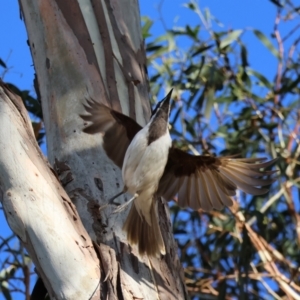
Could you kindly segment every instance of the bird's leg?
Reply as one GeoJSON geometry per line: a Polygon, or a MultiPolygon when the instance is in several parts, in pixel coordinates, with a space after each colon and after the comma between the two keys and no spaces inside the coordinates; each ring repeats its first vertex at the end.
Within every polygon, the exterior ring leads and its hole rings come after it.
{"type": "Polygon", "coordinates": [[[126,192],[125,187],[121,192],[117,194],[110,199],[109,198],[108,204],[115,205],[119,205],[119,203],[115,203],[114,200],[126,192]]]}
{"type": "Polygon", "coordinates": [[[114,205],[118,206],[120,205],[119,203],[115,203],[114,200],[118,197],[125,193],[126,193],[127,189],[125,186],[124,186],[123,190],[119,193],[114,196],[108,200],[108,201],[105,205],[101,206],[99,210],[103,210],[105,208],[109,205],[114,205]]]}
{"type": "Polygon", "coordinates": [[[124,210],[132,201],[136,199],[139,195],[136,193],[132,198],[123,204],[121,205],[115,210],[114,211],[113,213],[118,213],[124,210]]]}

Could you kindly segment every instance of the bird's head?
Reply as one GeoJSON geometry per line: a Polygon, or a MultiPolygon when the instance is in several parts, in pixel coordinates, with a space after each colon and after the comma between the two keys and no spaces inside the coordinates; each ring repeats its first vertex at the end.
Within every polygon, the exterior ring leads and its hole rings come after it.
{"type": "Polygon", "coordinates": [[[172,91],[172,89],[168,94],[163,100],[158,103],[152,114],[150,121],[147,126],[148,130],[148,145],[155,141],[166,134],[169,135],[168,126],[168,122],[170,110],[170,102],[172,91]]]}
{"type": "Polygon", "coordinates": [[[152,112],[151,117],[151,121],[155,118],[165,116],[167,122],[169,116],[170,110],[170,104],[171,96],[173,89],[170,90],[170,91],[164,99],[157,103],[156,107],[155,108],[152,112]]]}

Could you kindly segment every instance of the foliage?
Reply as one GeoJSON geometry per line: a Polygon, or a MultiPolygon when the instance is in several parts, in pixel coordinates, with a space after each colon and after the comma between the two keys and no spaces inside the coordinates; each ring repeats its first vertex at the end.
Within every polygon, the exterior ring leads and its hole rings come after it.
{"type": "MultiPolygon", "coordinates": [[[[185,269],[186,281],[190,294],[195,299],[212,296],[216,299],[265,299],[269,297],[281,300],[284,296],[292,300],[300,291],[300,251],[300,234],[296,229],[300,227],[299,190],[300,183],[299,168],[300,142],[299,138],[300,118],[299,85],[300,81],[299,48],[299,10],[290,0],[283,3],[272,1],[277,7],[277,13],[271,38],[256,29],[241,29],[224,31],[214,23],[214,18],[208,10],[204,15],[195,1],[184,4],[190,11],[198,15],[201,25],[169,29],[163,36],[147,39],[150,81],[153,95],[158,95],[174,86],[176,103],[173,108],[171,121],[172,127],[172,134],[176,144],[195,153],[208,153],[214,155],[268,156],[268,158],[278,158],[276,166],[280,180],[271,186],[269,194],[261,196],[246,196],[243,192],[238,193],[234,207],[220,211],[205,212],[181,211],[175,204],[171,208],[175,236],[178,241],[182,263],[185,269]],[[249,30],[277,60],[277,70],[272,79],[248,66],[248,50],[244,42],[244,35],[249,30]],[[291,22],[291,30],[283,36],[279,25],[291,22]]],[[[144,17],[144,37],[151,37],[151,20],[144,17]]]]}
{"type": "MultiPolygon", "coordinates": [[[[198,14],[201,25],[169,29],[163,36],[151,37],[152,21],[146,16],[143,20],[143,34],[147,41],[150,81],[153,95],[160,95],[174,86],[175,101],[171,118],[173,139],[181,147],[195,153],[209,153],[213,155],[230,155],[279,157],[276,166],[279,176],[278,182],[272,185],[268,195],[251,197],[239,192],[232,208],[212,212],[181,210],[175,205],[171,205],[172,219],[189,292],[193,299],[268,299],[296,298],[295,294],[300,293],[299,255],[300,233],[295,229],[300,227],[299,159],[300,151],[299,130],[300,126],[299,87],[300,80],[299,49],[299,8],[290,0],[281,1],[269,0],[279,9],[270,38],[257,29],[238,29],[225,31],[218,27],[218,22],[208,10],[203,13],[195,2],[187,2],[186,6],[192,14],[198,14]],[[244,41],[246,31],[251,32],[277,60],[277,72],[271,77],[250,68],[248,60],[248,50],[244,41]],[[280,24],[290,22],[295,25],[288,34],[282,35],[280,24]]],[[[0,248],[1,257],[0,290],[6,299],[12,299],[12,292],[22,291],[28,298],[31,264],[23,248],[17,243],[12,247],[13,237],[1,237],[0,248]]],[[[44,135],[39,101],[30,95],[28,91],[21,91],[11,83],[10,88],[20,95],[32,117],[37,139],[41,143],[44,135]]],[[[0,59],[0,68],[6,68],[5,62],[0,59]]]]}
{"type": "Polygon", "coordinates": [[[0,235],[0,251],[1,255],[0,268],[0,291],[3,295],[6,300],[12,300],[15,293],[21,293],[25,295],[25,299],[29,299],[30,293],[30,281],[33,274],[32,269],[32,264],[31,260],[20,243],[18,239],[12,234],[11,236],[5,238],[0,235]]]}

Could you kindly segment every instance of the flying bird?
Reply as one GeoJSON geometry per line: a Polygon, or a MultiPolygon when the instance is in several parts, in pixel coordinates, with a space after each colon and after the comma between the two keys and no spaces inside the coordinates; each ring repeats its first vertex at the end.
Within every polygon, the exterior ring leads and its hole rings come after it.
{"type": "Polygon", "coordinates": [[[216,157],[203,155],[195,156],[181,150],[173,146],[169,132],[169,121],[171,90],[165,98],[157,104],[147,125],[143,128],[133,119],[94,100],[86,100],[84,107],[87,114],[79,115],[83,120],[91,123],[82,130],[88,134],[102,133],[103,139],[103,147],[107,155],[122,171],[124,186],[122,191],[108,202],[112,204],[114,199],[126,191],[135,196],[129,201],[134,201],[122,229],[127,233],[128,242],[132,245],[137,244],[140,255],[146,254],[150,256],[156,256],[160,253],[165,255],[165,248],[159,224],[158,217],[156,196],[161,196],[170,201],[177,195],[177,202],[180,207],[190,207],[195,210],[201,209],[208,211],[214,208],[220,210],[225,206],[229,206],[233,204],[231,197],[235,195],[237,189],[253,195],[261,195],[267,193],[268,189],[260,187],[272,184],[276,178],[269,177],[277,171],[260,171],[273,164],[276,159],[265,162],[267,158],[248,158],[216,157]]]}

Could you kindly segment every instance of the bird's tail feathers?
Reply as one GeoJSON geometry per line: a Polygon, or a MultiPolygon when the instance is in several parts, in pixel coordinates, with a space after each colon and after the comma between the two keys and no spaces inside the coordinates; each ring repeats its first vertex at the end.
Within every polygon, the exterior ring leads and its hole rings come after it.
{"type": "Polygon", "coordinates": [[[150,209],[151,225],[139,214],[136,208],[135,203],[132,204],[130,211],[126,220],[124,224],[123,229],[127,234],[127,238],[128,242],[132,245],[136,244],[138,246],[139,254],[141,255],[145,254],[149,256],[159,256],[160,253],[164,255],[165,253],[165,247],[160,228],[158,219],[157,206],[157,201],[153,200],[150,209]]]}

